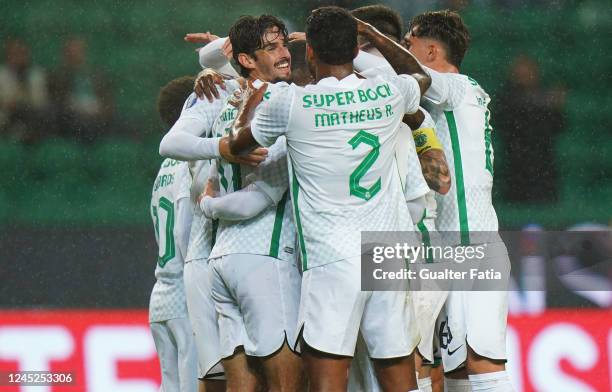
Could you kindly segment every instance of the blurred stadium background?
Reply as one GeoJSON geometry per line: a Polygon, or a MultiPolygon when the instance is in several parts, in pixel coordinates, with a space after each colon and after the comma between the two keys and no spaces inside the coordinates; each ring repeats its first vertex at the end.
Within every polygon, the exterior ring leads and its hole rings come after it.
{"type": "MultiPolygon", "coordinates": [[[[36,387],[35,391],[156,391],[159,380],[155,351],[146,325],[148,298],[154,281],[155,245],[149,210],[151,186],[161,161],[156,149],[164,130],[154,108],[158,89],[174,77],[197,74],[199,68],[193,45],[183,42],[184,33],[208,30],[222,36],[240,14],[274,13],[288,22],[290,31],[300,31],[308,11],[324,3],[316,0],[216,1],[149,1],[2,0],[0,32],[4,46],[0,63],[0,259],[0,370],[65,370],[77,373],[75,387],[36,387]],[[17,67],[25,86],[16,88],[8,82],[7,68],[17,67]]],[[[608,230],[612,214],[612,135],[608,123],[612,106],[612,7],[609,0],[533,0],[415,1],[391,0],[382,2],[400,11],[406,23],[418,11],[451,7],[459,9],[472,33],[472,43],[461,70],[478,81],[491,94],[495,174],[494,198],[502,230],[565,230],[579,226],[608,230]]],[[[511,302],[509,340],[512,376],[518,391],[612,391],[612,295],[609,289],[587,295],[564,287],[553,292],[515,292],[511,302]]],[[[610,286],[612,275],[608,253],[603,252],[607,263],[598,276],[610,286]]],[[[334,3],[351,9],[374,2],[343,0],[334,3]]],[[[534,262],[541,268],[556,269],[554,262],[542,256],[534,262]]],[[[28,387],[0,387],[4,391],[29,391],[28,387]]]]}

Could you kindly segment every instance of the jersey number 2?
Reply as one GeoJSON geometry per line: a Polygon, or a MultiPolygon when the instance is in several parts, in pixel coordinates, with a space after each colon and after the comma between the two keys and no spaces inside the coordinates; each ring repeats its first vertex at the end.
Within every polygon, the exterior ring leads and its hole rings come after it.
{"type": "Polygon", "coordinates": [[[359,183],[361,179],[374,163],[378,157],[380,145],[378,136],[374,135],[363,130],[361,130],[347,142],[352,146],[353,150],[362,143],[364,143],[372,147],[372,149],[364,159],[352,173],[349,178],[349,184],[350,194],[365,200],[369,200],[379,192],[381,188],[381,180],[379,177],[374,184],[368,188],[363,187],[359,183]]]}
{"type": "Polygon", "coordinates": [[[173,232],[174,226],[174,207],[173,203],[163,196],[159,200],[159,209],[164,210],[166,214],[159,214],[158,209],[154,207],[153,209],[153,213],[156,219],[155,226],[156,231],[159,243],[159,248],[164,249],[164,253],[160,257],[158,254],[158,265],[163,268],[167,262],[175,257],[175,244],[173,232]],[[160,232],[160,227],[163,227],[164,232],[160,232]]]}

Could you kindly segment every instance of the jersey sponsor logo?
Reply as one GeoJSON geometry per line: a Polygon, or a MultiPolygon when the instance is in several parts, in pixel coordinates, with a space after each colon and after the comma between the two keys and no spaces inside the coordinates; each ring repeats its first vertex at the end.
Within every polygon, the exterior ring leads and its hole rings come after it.
{"type": "Polygon", "coordinates": [[[352,91],[346,91],[333,94],[314,94],[304,95],[302,99],[303,103],[303,108],[310,108],[314,106],[316,108],[336,106],[342,106],[356,103],[357,100],[362,103],[387,98],[393,95],[390,87],[388,83],[378,85],[373,88],[359,89],[352,91]]]}

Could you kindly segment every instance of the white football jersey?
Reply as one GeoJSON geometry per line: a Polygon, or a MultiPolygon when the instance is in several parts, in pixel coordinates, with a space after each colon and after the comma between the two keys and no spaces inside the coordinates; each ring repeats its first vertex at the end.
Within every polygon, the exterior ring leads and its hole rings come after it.
{"type": "Polygon", "coordinates": [[[156,282],[151,294],[149,312],[150,323],[181,317],[186,317],[187,313],[186,306],[183,279],[183,269],[184,257],[176,243],[177,225],[184,224],[176,219],[178,201],[182,199],[188,203],[191,180],[188,169],[187,163],[169,159],[165,159],[161,166],[159,173],[155,181],[152,193],[150,211],[154,226],[158,248],[157,265],[155,271],[156,282]]]}
{"type": "MultiPolygon", "coordinates": [[[[219,220],[215,242],[209,258],[217,258],[225,255],[241,253],[263,255],[294,262],[295,258],[295,227],[292,221],[292,214],[288,189],[288,174],[286,154],[286,144],[284,138],[280,138],[268,150],[268,156],[265,161],[255,168],[227,162],[221,159],[217,160],[217,169],[219,174],[220,196],[235,192],[252,183],[268,195],[274,203],[256,216],[250,219],[242,221],[227,221],[219,220]]],[[[231,131],[238,110],[231,104],[227,103],[215,122],[214,129],[215,136],[221,137],[227,135],[231,131]]]]}
{"type": "MultiPolygon", "coordinates": [[[[210,160],[189,161],[189,170],[192,178],[191,199],[194,215],[190,235],[187,253],[185,261],[208,258],[210,254],[214,240],[216,223],[206,218],[201,212],[196,203],[197,198],[203,191],[208,179],[210,160]]],[[[181,130],[187,133],[204,138],[208,138],[214,136],[213,128],[216,120],[225,105],[225,101],[239,86],[237,82],[230,80],[226,82],[226,89],[219,91],[221,98],[215,100],[211,103],[204,99],[198,99],[194,92],[185,101],[180,117],[173,127],[173,130],[181,130]]]]}
{"type": "Polygon", "coordinates": [[[185,261],[190,261],[200,259],[208,259],[213,245],[215,234],[215,230],[217,223],[207,218],[196,204],[198,196],[202,193],[208,180],[210,165],[210,160],[201,160],[199,161],[189,162],[189,166],[192,182],[190,191],[191,197],[191,203],[194,213],[187,253],[185,261]]]}
{"type": "Polygon", "coordinates": [[[445,195],[436,195],[437,207],[436,228],[441,231],[460,233],[445,239],[453,243],[466,245],[471,243],[470,233],[479,231],[496,232],[498,228],[497,216],[492,203],[493,165],[493,150],[491,139],[490,113],[488,107],[490,100],[488,95],[477,82],[465,75],[448,73],[441,73],[431,70],[433,83],[423,99],[423,104],[435,120],[437,135],[444,150],[452,178],[451,190],[445,195]]]}
{"type": "Polygon", "coordinates": [[[280,83],[268,87],[269,97],[262,102],[251,124],[253,136],[261,145],[270,146],[282,135],[286,136],[292,179],[292,198],[301,254],[303,270],[361,255],[361,231],[411,231],[413,226],[404,198],[395,159],[395,152],[399,126],[404,113],[413,113],[417,110],[420,96],[419,87],[415,79],[406,75],[361,79],[353,74],[341,80],[331,77],[323,79],[316,84],[302,87],[280,83]]]}

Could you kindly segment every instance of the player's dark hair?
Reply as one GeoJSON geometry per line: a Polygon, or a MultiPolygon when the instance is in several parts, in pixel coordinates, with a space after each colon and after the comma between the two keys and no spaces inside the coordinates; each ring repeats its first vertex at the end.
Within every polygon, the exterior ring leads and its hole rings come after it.
{"type": "Polygon", "coordinates": [[[193,76],[184,76],[175,79],[169,82],[160,89],[157,100],[157,110],[162,121],[170,128],[176,122],[180,115],[183,106],[186,100],[193,91],[195,79],[193,76]]]}
{"type": "Polygon", "coordinates": [[[357,8],[351,11],[351,14],[355,17],[373,26],[382,33],[400,43],[402,37],[403,22],[400,14],[396,11],[382,4],[376,4],[357,8]]]}
{"type": "Polygon", "coordinates": [[[350,13],[346,10],[335,6],[328,6],[326,7],[321,7],[312,11],[306,22],[306,35],[308,44],[312,47],[317,57],[321,62],[332,65],[340,65],[352,62],[356,54],[355,49],[357,46],[357,23],[350,13]]]}
{"type": "Polygon", "coordinates": [[[255,51],[263,48],[265,34],[268,29],[278,28],[280,34],[287,37],[288,33],[286,26],[282,21],[274,16],[265,14],[257,17],[251,16],[242,16],[231,26],[229,33],[229,38],[232,45],[233,59],[239,66],[241,76],[245,77],[249,76],[250,71],[242,66],[237,58],[240,53],[244,53],[256,59],[255,51]]]}
{"type": "Polygon", "coordinates": [[[306,41],[302,40],[296,40],[290,41],[287,45],[287,50],[288,48],[291,55],[291,74],[293,75],[294,72],[302,72],[309,75],[308,63],[306,61],[306,41]]]}
{"type": "Polygon", "coordinates": [[[470,43],[470,34],[460,15],[456,12],[449,10],[441,10],[443,11],[428,12],[415,16],[410,23],[410,30],[414,36],[435,39],[445,46],[448,54],[447,61],[459,68],[470,43]]]}

